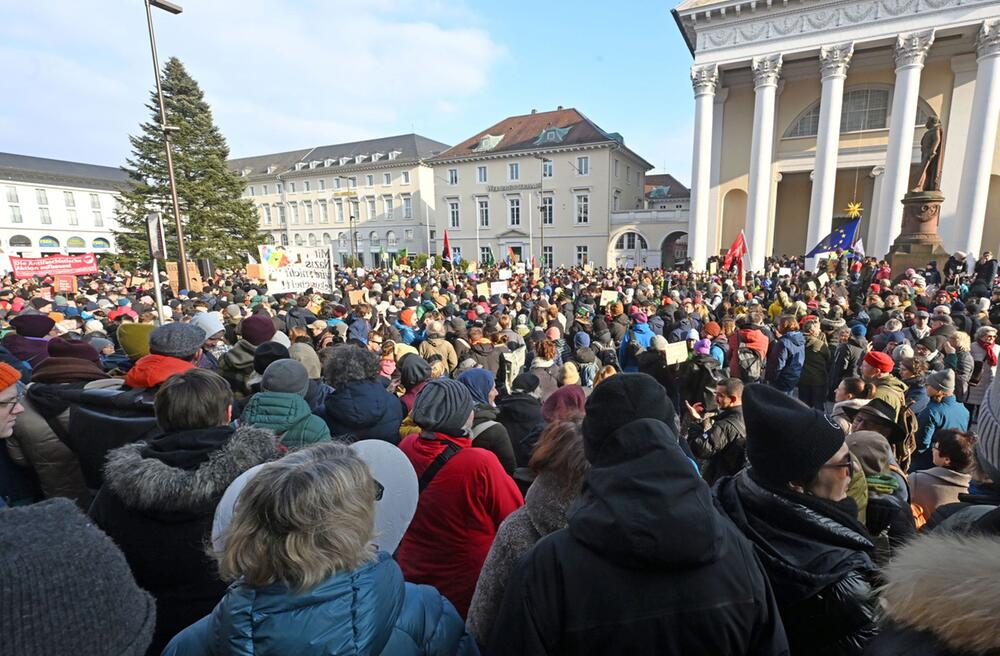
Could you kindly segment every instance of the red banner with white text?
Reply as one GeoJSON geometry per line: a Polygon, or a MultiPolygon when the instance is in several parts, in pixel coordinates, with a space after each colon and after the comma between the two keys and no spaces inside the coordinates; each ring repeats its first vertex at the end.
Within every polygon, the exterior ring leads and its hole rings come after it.
{"type": "Polygon", "coordinates": [[[25,278],[61,275],[81,275],[98,273],[97,256],[93,254],[83,254],[79,255],[54,255],[36,258],[23,258],[10,256],[11,267],[16,278],[25,278]]]}

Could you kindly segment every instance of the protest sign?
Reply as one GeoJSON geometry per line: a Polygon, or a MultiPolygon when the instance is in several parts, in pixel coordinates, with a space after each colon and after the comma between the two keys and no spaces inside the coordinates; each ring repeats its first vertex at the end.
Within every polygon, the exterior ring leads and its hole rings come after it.
{"type": "Polygon", "coordinates": [[[505,279],[500,281],[495,281],[490,283],[490,294],[494,295],[504,294],[508,292],[508,283],[505,279]]]}
{"type": "Polygon", "coordinates": [[[292,292],[301,292],[309,288],[319,293],[333,293],[330,257],[330,249],[326,247],[290,247],[265,245],[259,247],[262,265],[265,269],[263,278],[267,284],[269,293],[292,292]]]}
{"type": "MultiPolygon", "coordinates": [[[[203,284],[202,279],[196,265],[192,262],[188,262],[188,291],[201,292],[203,288],[203,284]]],[[[166,266],[169,284],[176,294],[180,290],[179,279],[179,270],[178,263],[173,261],[167,261],[166,266]]]]}
{"type": "Polygon", "coordinates": [[[687,361],[688,357],[687,342],[676,342],[674,343],[669,343],[665,352],[665,356],[667,365],[679,364],[687,361]]]}
{"type": "Polygon", "coordinates": [[[515,266],[515,272],[519,274],[519,275],[523,275],[524,274],[526,270],[525,263],[523,262],[518,262],[515,266]]]}
{"type": "Polygon", "coordinates": [[[349,305],[353,307],[358,304],[366,302],[367,298],[367,289],[359,289],[357,290],[350,290],[347,292],[349,305]]]}
{"type": "Polygon", "coordinates": [[[78,255],[53,255],[35,258],[25,258],[10,256],[11,267],[15,278],[22,278],[41,277],[53,275],[79,275],[94,274],[98,272],[96,255],[89,253],[78,255]]]}
{"type": "Polygon", "coordinates": [[[807,281],[806,285],[808,289],[812,291],[816,291],[817,288],[815,283],[812,281],[807,281]]]}
{"type": "Polygon", "coordinates": [[[511,279],[512,274],[511,270],[504,268],[503,269],[499,269],[498,274],[498,278],[502,281],[511,279]]]}
{"type": "Polygon", "coordinates": [[[713,260],[708,263],[708,273],[711,275],[715,275],[718,270],[718,265],[717,261],[713,260]]]}
{"type": "Polygon", "coordinates": [[[825,286],[829,281],[829,274],[824,273],[817,276],[817,284],[821,287],[825,286]]]}
{"type": "Polygon", "coordinates": [[[477,296],[488,297],[490,296],[490,288],[488,284],[484,282],[477,284],[476,288],[476,292],[477,296]]]}
{"type": "Polygon", "coordinates": [[[74,294],[78,291],[77,284],[77,279],[75,275],[56,275],[54,278],[53,287],[56,293],[62,294],[69,293],[74,294]]]}
{"type": "Polygon", "coordinates": [[[790,267],[781,267],[778,271],[779,277],[790,277],[792,272],[790,267]]]}
{"type": "Polygon", "coordinates": [[[618,298],[618,292],[611,290],[605,290],[601,292],[600,301],[600,306],[606,307],[617,302],[618,298]]]}

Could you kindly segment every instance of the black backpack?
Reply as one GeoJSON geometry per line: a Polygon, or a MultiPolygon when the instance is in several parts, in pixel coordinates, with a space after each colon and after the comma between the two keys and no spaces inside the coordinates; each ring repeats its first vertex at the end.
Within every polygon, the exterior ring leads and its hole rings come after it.
{"type": "Polygon", "coordinates": [[[628,329],[627,338],[626,353],[632,361],[636,361],[639,355],[646,350],[637,339],[633,329],[628,329]]]}
{"type": "Polygon", "coordinates": [[[736,360],[739,373],[739,378],[745,383],[759,382],[763,378],[764,372],[764,362],[759,352],[745,344],[737,332],[737,341],[736,360]]]}

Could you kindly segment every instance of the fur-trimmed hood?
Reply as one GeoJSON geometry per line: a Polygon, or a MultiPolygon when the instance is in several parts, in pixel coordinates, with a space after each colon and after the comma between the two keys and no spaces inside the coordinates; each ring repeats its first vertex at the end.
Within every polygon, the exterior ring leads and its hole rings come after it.
{"type": "Polygon", "coordinates": [[[994,536],[962,534],[943,532],[923,535],[900,549],[884,571],[886,583],[881,592],[886,615],[896,624],[932,634],[948,649],[965,654],[987,654],[1000,649],[1000,632],[996,628],[997,618],[1000,614],[1000,598],[996,591],[996,583],[1000,578],[1000,539],[994,536]]]}
{"type": "Polygon", "coordinates": [[[213,507],[234,479],[251,467],[278,458],[274,432],[250,426],[240,426],[220,449],[210,455],[208,459],[195,469],[189,470],[171,466],[156,458],[145,457],[141,454],[146,442],[136,442],[111,451],[108,455],[104,471],[105,483],[126,506],[139,510],[172,511],[197,511],[213,507]]]}

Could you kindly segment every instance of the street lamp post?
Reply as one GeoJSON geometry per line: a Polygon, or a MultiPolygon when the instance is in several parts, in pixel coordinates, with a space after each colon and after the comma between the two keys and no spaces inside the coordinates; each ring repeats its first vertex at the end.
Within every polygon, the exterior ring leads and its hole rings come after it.
{"type": "Polygon", "coordinates": [[[355,216],[350,213],[349,218],[350,234],[352,258],[353,265],[357,266],[358,262],[357,253],[357,238],[355,226],[355,216]]]}
{"type": "Polygon", "coordinates": [[[544,199],[543,192],[545,163],[552,163],[552,160],[541,155],[537,154],[533,156],[540,161],[540,175],[539,198],[540,230],[540,255],[539,260],[541,268],[545,269],[544,252],[544,228],[546,217],[544,206],[544,199]]]}
{"type": "Polygon", "coordinates": [[[182,7],[167,0],[145,0],[145,4],[159,107],[166,158],[173,213],[178,243],[178,283],[180,288],[189,289],[189,284],[187,263],[175,176],[173,165],[170,135],[177,127],[167,125],[165,107],[160,76],[160,71],[155,40],[151,8],[154,6],[175,15],[182,13],[182,7]]]}

